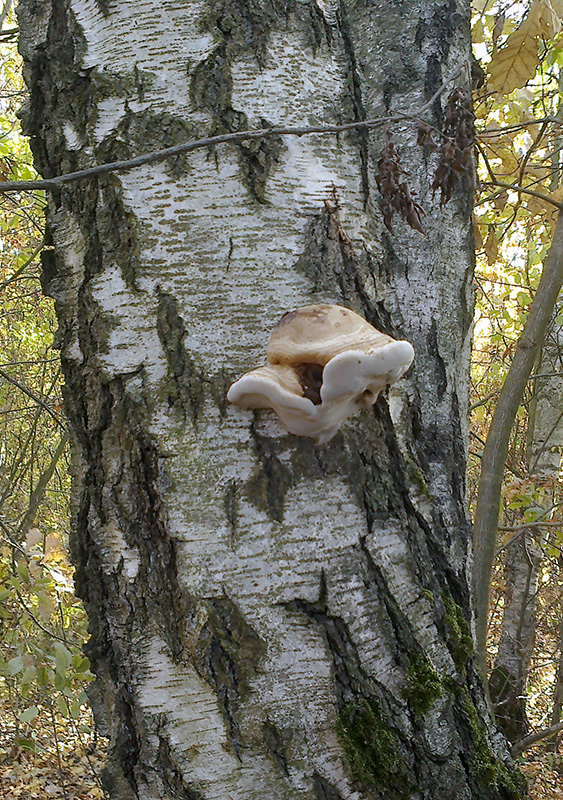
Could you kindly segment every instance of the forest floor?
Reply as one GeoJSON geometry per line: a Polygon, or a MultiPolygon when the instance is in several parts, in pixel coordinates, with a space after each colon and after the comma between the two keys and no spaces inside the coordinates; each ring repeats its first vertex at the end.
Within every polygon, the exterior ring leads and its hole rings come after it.
{"type": "Polygon", "coordinates": [[[31,730],[33,739],[17,736],[12,726],[6,723],[6,719],[0,720],[0,800],[97,800],[108,797],[101,786],[100,773],[104,762],[106,741],[92,735],[91,715],[87,713],[77,722],[63,719],[59,716],[53,716],[51,725],[45,725],[45,718],[31,730]],[[13,744],[18,741],[22,744],[13,744]]]}
{"type": "Polygon", "coordinates": [[[553,756],[551,754],[541,757],[538,755],[535,760],[526,761],[522,766],[522,770],[527,776],[529,783],[529,795],[532,800],[563,800],[563,767],[561,755],[557,756],[559,767],[555,769],[553,763],[553,756]]]}

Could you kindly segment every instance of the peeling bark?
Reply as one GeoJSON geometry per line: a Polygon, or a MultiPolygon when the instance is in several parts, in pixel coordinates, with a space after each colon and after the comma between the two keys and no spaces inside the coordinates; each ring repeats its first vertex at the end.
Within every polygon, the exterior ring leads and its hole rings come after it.
{"type": "MultiPolygon", "coordinates": [[[[91,637],[87,648],[97,680],[91,694],[98,722],[111,739],[105,781],[113,798],[209,800],[413,798],[464,800],[520,797],[522,787],[490,718],[472,653],[468,557],[470,534],[464,483],[469,342],[472,313],[471,201],[462,188],[444,209],[430,193],[436,162],[417,147],[414,127],[407,123],[392,131],[418,201],[426,207],[425,237],[398,221],[392,238],[384,228],[374,173],[384,139],[362,135],[297,137],[194,153],[180,163],[156,164],[62,188],[49,197],[44,286],[56,300],[74,463],[73,553],[78,591],[88,610],[91,637]],[[412,342],[417,354],[411,376],[351,422],[325,447],[285,434],[272,416],[225,406],[228,383],[258,361],[275,321],[296,306],[325,301],[348,305],[381,330],[412,342]]],[[[24,116],[39,170],[46,176],[221,129],[312,122],[342,122],[418,106],[469,57],[469,7],[465,0],[420,0],[415,3],[207,1],[19,0],[21,43],[32,100],[24,116]]],[[[432,123],[441,126],[441,105],[435,102],[432,123]]]]}

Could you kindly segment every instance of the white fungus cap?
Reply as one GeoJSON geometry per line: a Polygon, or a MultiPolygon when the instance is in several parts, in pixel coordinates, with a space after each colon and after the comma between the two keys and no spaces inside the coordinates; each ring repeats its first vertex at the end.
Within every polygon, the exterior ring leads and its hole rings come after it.
{"type": "Polygon", "coordinates": [[[303,307],[284,315],[274,329],[268,348],[268,365],[245,374],[230,387],[227,396],[229,401],[242,408],[273,408],[289,433],[314,438],[316,445],[328,442],[336,433],[343,422],[360,409],[374,404],[381,389],[397,381],[411,365],[414,355],[412,345],[406,341],[398,341],[378,331],[355,312],[336,305],[318,304],[303,307]]]}

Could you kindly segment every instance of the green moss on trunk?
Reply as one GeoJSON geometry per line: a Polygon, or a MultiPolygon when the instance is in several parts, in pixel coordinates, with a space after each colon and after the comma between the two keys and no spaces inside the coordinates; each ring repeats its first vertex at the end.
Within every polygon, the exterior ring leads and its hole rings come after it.
{"type": "Polygon", "coordinates": [[[412,787],[408,775],[408,770],[400,756],[401,750],[397,734],[387,726],[384,721],[377,701],[371,698],[344,705],[340,713],[337,733],[347,758],[353,778],[361,783],[385,792],[391,798],[402,800],[410,796],[412,787]]]}

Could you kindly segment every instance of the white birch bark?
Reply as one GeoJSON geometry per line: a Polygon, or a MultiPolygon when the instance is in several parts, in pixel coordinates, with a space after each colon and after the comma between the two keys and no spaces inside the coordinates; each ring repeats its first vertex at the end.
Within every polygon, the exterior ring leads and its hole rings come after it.
{"type": "MultiPolygon", "coordinates": [[[[541,567],[548,538],[539,528],[523,530],[521,536],[508,546],[506,556],[506,585],[501,632],[497,654],[490,680],[490,687],[497,720],[511,741],[516,741],[528,734],[528,723],[526,711],[526,692],[530,662],[535,642],[537,619],[537,597],[541,567]]],[[[556,307],[550,329],[545,338],[535,372],[533,401],[530,405],[529,446],[529,476],[543,482],[546,504],[556,503],[563,442],[563,345],[561,327],[555,321],[561,309],[556,307]]],[[[556,690],[555,709],[558,705],[556,690]]]]}
{"type": "MultiPolygon", "coordinates": [[[[54,248],[44,257],[45,285],[57,301],[68,411],[74,438],[75,500],[73,547],[78,586],[91,620],[89,652],[98,680],[93,695],[98,718],[111,738],[106,782],[114,798],[226,800],[399,797],[458,799],[518,797],[518,789],[486,710],[470,647],[467,560],[470,535],[465,500],[465,429],[473,264],[469,198],[463,190],[443,209],[429,191],[436,162],[416,145],[416,128],[407,122],[391,129],[417,198],[425,207],[425,237],[398,221],[392,235],[383,228],[374,174],[381,142],[363,135],[290,137],[206,152],[64,189],[49,197],[48,228],[54,248]],[[417,356],[411,376],[323,448],[284,433],[273,416],[226,407],[228,383],[262,361],[269,332],[283,312],[320,300],[348,305],[387,332],[411,340],[417,356]]],[[[257,126],[345,122],[419,107],[469,56],[469,8],[465,0],[375,3],[147,0],[20,0],[21,43],[32,100],[25,116],[39,168],[47,176],[212,133],[257,126]]],[[[433,122],[441,123],[440,103],[434,104],[433,122]]]]}

